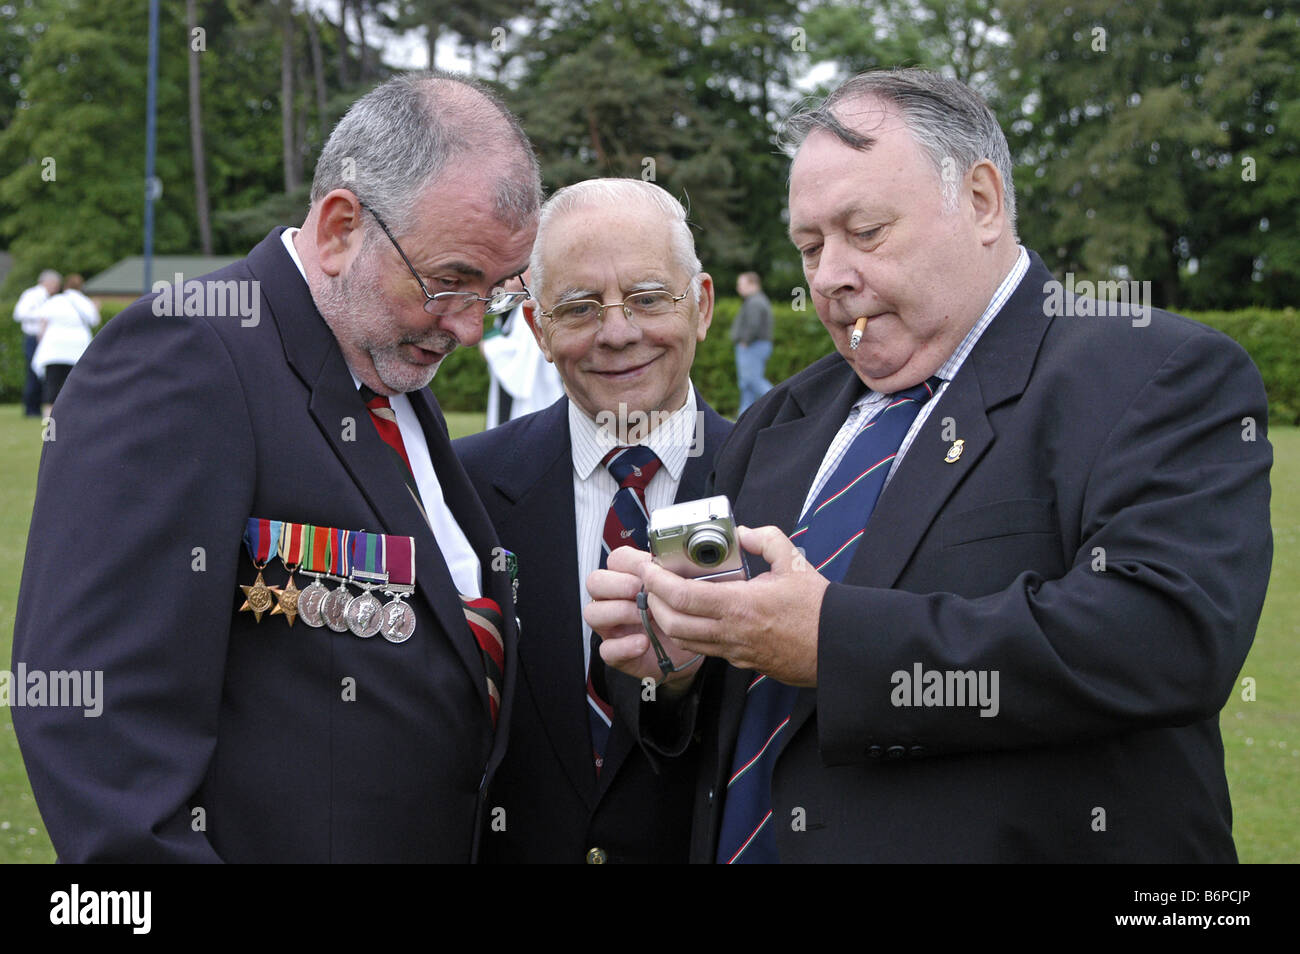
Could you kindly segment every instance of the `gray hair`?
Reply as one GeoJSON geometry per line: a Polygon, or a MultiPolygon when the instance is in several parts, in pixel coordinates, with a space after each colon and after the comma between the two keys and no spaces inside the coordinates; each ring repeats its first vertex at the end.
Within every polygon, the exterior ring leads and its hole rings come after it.
{"type": "Polygon", "coordinates": [[[334,189],[347,188],[378,213],[395,234],[407,233],[414,227],[412,201],[456,161],[489,162],[504,169],[493,198],[496,218],[514,230],[533,222],[541,203],[540,170],[536,156],[519,122],[494,93],[472,79],[440,71],[405,73],[384,83],[357,100],[336,125],[318,160],[311,188],[311,202],[316,203],[334,189]]]}
{"type": "Polygon", "coordinates": [[[61,283],[62,279],[61,275],[57,270],[49,269],[45,269],[40,274],[37,281],[38,284],[42,284],[48,281],[52,281],[56,283],[61,283]]]}
{"type": "Polygon", "coordinates": [[[687,221],[687,213],[680,201],[658,185],[635,178],[593,178],[564,187],[552,195],[541,209],[537,233],[530,260],[530,270],[534,293],[545,287],[541,254],[547,232],[554,220],[579,209],[597,206],[610,206],[624,208],[637,205],[648,206],[662,215],[669,227],[671,248],[676,264],[692,277],[691,291],[698,302],[702,265],[697,255],[692,234],[687,221]]]}
{"type": "Polygon", "coordinates": [[[835,110],[850,102],[874,98],[896,109],[919,146],[925,151],[939,176],[946,208],[955,209],[957,187],[953,175],[964,174],[985,158],[997,168],[1004,184],[1004,202],[1010,227],[1014,232],[1016,208],[1010,151],[1004,132],[984,99],[964,84],[931,71],[909,68],[865,72],[847,80],[821,102],[801,107],[787,120],[782,139],[796,150],[812,132],[824,129],[852,148],[865,151],[872,147],[876,139],[851,127],[835,110]]]}

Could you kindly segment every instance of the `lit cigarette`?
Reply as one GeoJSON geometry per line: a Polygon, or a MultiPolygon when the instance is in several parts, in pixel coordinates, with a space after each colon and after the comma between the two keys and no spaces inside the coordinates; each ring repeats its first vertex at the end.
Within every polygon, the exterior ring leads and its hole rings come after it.
{"type": "Polygon", "coordinates": [[[856,320],[850,340],[850,349],[856,351],[858,348],[861,340],[868,320],[868,316],[863,315],[856,320]]]}

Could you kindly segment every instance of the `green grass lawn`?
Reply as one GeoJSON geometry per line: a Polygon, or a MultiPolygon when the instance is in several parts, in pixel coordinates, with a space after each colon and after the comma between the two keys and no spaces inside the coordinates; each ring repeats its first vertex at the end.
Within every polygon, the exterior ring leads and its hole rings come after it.
{"type": "MultiPolygon", "coordinates": [[[[1300,641],[1300,494],[1300,428],[1276,428],[1271,434],[1275,450],[1272,512],[1275,553],[1269,591],[1256,641],[1240,677],[1255,679],[1255,701],[1245,701],[1240,684],[1222,714],[1221,722],[1234,809],[1236,842],[1242,862],[1300,862],[1300,820],[1295,792],[1300,791],[1300,656],[1295,650],[1300,641]]],[[[0,669],[10,665],[13,622],[41,444],[41,422],[22,418],[18,406],[0,406],[0,669]]],[[[33,801],[7,709],[0,709],[0,862],[52,862],[55,857],[33,801]]],[[[478,431],[483,425],[483,414],[451,414],[446,415],[453,438],[478,431]]]]}

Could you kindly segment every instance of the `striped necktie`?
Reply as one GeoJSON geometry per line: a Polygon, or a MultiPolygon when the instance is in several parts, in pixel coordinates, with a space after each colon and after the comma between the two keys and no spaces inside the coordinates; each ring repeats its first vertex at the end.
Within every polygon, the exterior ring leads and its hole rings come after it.
{"type": "Polygon", "coordinates": [[[409,457],[403,442],[395,413],[387,396],[380,395],[363,384],[359,387],[358,392],[369,411],[371,419],[380,437],[392,452],[396,463],[410,494],[423,515],[427,518],[414,476],[409,457]]]}
{"type": "MultiPolygon", "coordinates": [[[[926,382],[893,395],[886,407],[860,428],[829,478],[789,538],[803,550],[805,558],[828,580],[841,582],[861,539],[900,446],[922,407],[938,389],[942,380],[934,376],[926,382]]],[[[776,758],[799,690],[757,673],[749,686],[728,782],[716,859],[718,863],[778,863],[775,831],[771,805],[771,781],[776,758]]]]}
{"type": "MultiPolygon", "coordinates": [[[[653,451],[643,445],[616,448],[608,453],[602,462],[619,485],[607,514],[602,536],[599,567],[605,569],[609,553],[621,546],[633,546],[642,550],[648,550],[648,516],[644,490],[663,464],[653,451]]],[[[591,635],[586,690],[592,744],[597,776],[600,772],[612,723],[613,710],[608,700],[604,663],[599,654],[600,636],[593,631],[591,635]]]]}
{"type": "MultiPolygon", "coordinates": [[[[478,646],[485,668],[488,699],[493,726],[497,725],[504,674],[503,615],[498,603],[487,596],[473,598],[459,594],[466,620],[478,646]]],[[[388,397],[378,394],[363,384],[357,391],[370,412],[371,419],[380,437],[392,452],[392,458],[421,514],[428,521],[396,418],[388,397]]]]}

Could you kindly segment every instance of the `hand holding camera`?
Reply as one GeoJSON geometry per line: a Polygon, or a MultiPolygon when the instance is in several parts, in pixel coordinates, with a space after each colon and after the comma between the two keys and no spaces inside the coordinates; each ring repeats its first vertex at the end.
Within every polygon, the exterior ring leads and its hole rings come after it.
{"type": "MultiPolygon", "coordinates": [[[[662,673],[636,601],[643,588],[649,619],[662,647],[676,668],[699,654],[721,657],[741,668],[754,669],[792,685],[815,686],[817,667],[817,625],[827,580],[814,570],[780,529],[736,527],[725,496],[660,508],[651,514],[650,541],[656,556],[624,547],[610,555],[607,570],[593,572],[586,583],[593,599],[583,611],[588,622],[603,638],[601,654],[606,663],[634,677],[661,679],[662,673]],[[747,580],[742,550],[761,556],[772,569],[747,580]]],[[[672,690],[688,688],[699,668],[698,662],[664,680],[672,690]]]]}

